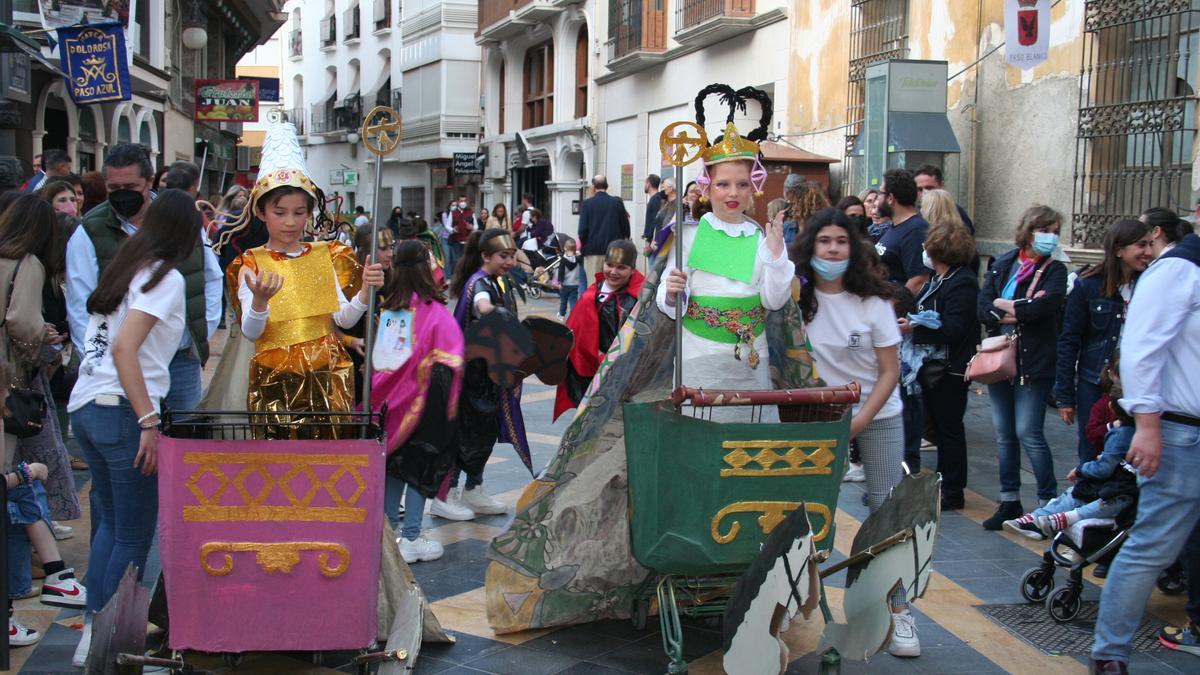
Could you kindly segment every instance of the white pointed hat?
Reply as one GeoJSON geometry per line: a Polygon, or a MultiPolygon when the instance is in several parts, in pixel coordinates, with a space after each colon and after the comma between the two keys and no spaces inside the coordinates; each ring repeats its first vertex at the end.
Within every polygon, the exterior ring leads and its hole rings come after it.
{"type": "Polygon", "coordinates": [[[278,187],[289,186],[300,188],[317,200],[321,199],[317,187],[308,174],[302,149],[299,144],[296,130],[293,124],[286,122],[274,122],[268,128],[262,150],[258,177],[251,192],[251,209],[259,197],[278,187]]]}

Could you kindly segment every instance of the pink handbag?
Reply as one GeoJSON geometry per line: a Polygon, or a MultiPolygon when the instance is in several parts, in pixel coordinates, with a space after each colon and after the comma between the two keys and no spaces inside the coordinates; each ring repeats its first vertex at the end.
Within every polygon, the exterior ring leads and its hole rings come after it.
{"type": "Polygon", "coordinates": [[[964,376],[964,380],[986,384],[990,384],[1013,380],[1017,374],[1017,351],[1018,334],[1012,334],[987,338],[983,340],[976,354],[968,364],[964,376]]]}

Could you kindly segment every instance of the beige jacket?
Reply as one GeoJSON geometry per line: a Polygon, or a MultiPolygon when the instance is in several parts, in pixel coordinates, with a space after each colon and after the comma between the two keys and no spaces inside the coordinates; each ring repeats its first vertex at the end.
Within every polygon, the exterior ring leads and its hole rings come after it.
{"type": "Polygon", "coordinates": [[[505,218],[504,222],[491,215],[488,219],[486,226],[487,229],[501,229],[512,232],[511,218],[505,218]]]}
{"type": "Polygon", "coordinates": [[[39,353],[46,334],[46,323],[43,317],[42,294],[45,281],[45,270],[40,260],[31,254],[19,261],[0,257],[0,306],[5,309],[4,322],[0,329],[0,356],[13,366],[15,387],[28,387],[30,379],[39,366],[39,353]]]}

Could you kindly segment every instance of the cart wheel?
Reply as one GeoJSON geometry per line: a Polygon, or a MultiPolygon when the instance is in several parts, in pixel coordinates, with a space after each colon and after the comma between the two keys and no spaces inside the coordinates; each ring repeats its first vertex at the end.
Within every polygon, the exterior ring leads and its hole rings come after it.
{"type": "Polygon", "coordinates": [[[1039,565],[1027,571],[1021,579],[1021,593],[1026,600],[1032,603],[1043,603],[1054,587],[1053,571],[1047,572],[1039,565]]]}
{"type": "Polygon", "coordinates": [[[649,601],[645,598],[639,598],[635,600],[633,612],[631,618],[632,627],[637,631],[642,631],[646,628],[648,613],[649,601]]]}
{"type": "Polygon", "coordinates": [[[222,656],[222,661],[227,668],[234,669],[238,669],[242,662],[244,656],[240,653],[224,653],[222,656]]]}
{"type": "Polygon", "coordinates": [[[1065,623],[1075,619],[1081,609],[1079,590],[1067,585],[1054,591],[1046,600],[1047,611],[1054,620],[1061,623],[1065,623]]]}
{"type": "Polygon", "coordinates": [[[531,284],[528,288],[528,293],[529,297],[535,300],[541,298],[542,294],[542,290],[539,286],[535,284],[531,284]]]}

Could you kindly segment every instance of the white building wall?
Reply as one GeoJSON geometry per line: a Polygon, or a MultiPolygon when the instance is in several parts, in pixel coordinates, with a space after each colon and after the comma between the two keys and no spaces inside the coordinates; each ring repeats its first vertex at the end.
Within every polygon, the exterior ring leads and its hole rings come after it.
{"type": "MultiPolygon", "coordinates": [[[[726,83],[733,87],[754,86],[768,90],[775,102],[772,132],[787,130],[786,109],[789,34],[786,18],[787,1],[781,0],[758,0],[757,16],[774,18],[753,30],[692,50],[674,40],[676,0],[665,0],[668,17],[666,61],[623,76],[607,70],[608,50],[601,55],[602,73],[596,100],[600,151],[603,162],[599,170],[609,178],[610,194],[620,195],[622,165],[634,164],[633,199],[626,202],[635,238],[643,233],[646,201],[643,184],[648,173],[674,178],[674,168],[663,165],[658,138],[668,123],[695,120],[693,101],[700,89],[711,83],[726,83]]],[[[710,137],[723,133],[726,111],[714,96],[706,108],[706,130],[710,137]]],[[[744,134],[757,126],[760,120],[738,113],[735,120],[744,134]]],[[[700,171],[698,162],[685,168],[684,181],[691,181],[700,171]]],[[[608,15],[603,11],[596,17],[604,36],[608,36],[608,15]]],[[[756,114],[755,106],[751,105],[748,112],[756,114]]]]}

